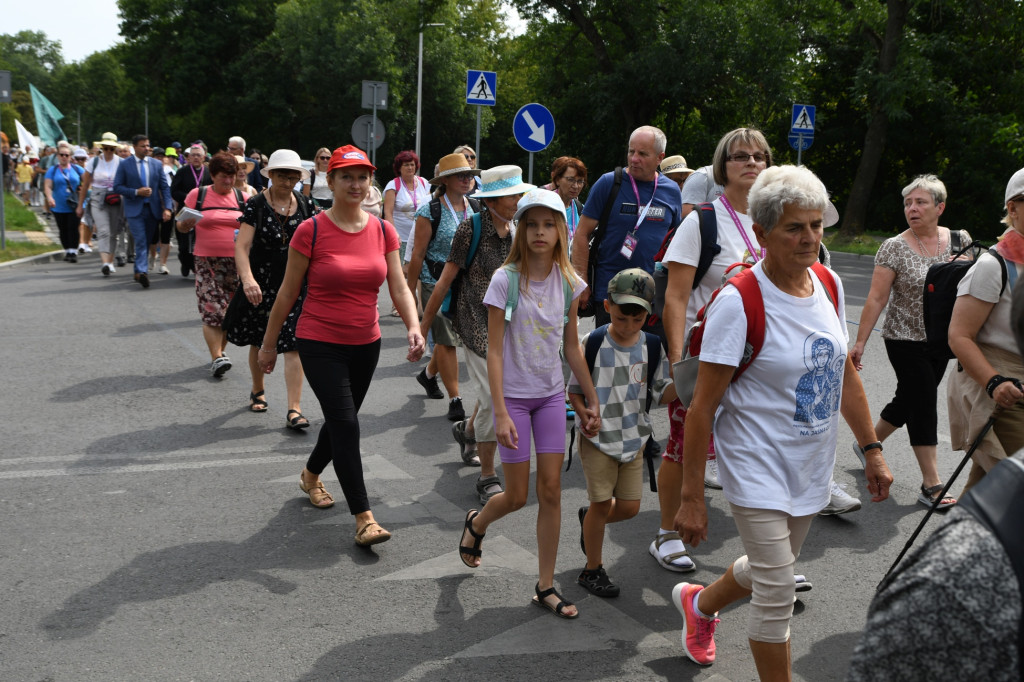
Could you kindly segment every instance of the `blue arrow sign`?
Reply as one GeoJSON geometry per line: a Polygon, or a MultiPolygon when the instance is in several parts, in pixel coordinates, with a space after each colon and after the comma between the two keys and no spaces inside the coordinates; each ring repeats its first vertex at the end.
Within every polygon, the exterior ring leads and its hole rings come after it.
{"type": "Polygon", "coordinates": [[[814,132],[815,116],[816,107],[812,105],[794,104],[792,109],[791,126],[791,134],[796,135],[813,136],[814,132]]]}
{"type": "Polygon", "coordinates": [[[466,103],[472,105],[496,106],[496,72],[473,70],[467,70],[466,103]]]}
{"type": "Polygon", "coordinates": [[[514,118],[513,125],[513,133],[516,141],[526,152],[538,152],[548,147],[553,139],[555,130],[555,125],[553,117],[549,110],[539,103],[530,103],[520,108],[514,118]]]}

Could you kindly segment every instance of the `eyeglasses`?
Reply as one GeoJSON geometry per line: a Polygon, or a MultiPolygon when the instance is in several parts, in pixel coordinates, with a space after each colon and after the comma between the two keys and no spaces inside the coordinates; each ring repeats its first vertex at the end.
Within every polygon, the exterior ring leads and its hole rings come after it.
{"type": "Polygon", "coordinates": [[[276,172],[275,174],[280,182],[284,183],[293,184],[299,181],[301,177],[301,174],[296,174],[276,172]]]}
{"type": "Polygon", "coordinates": [[[579,177],[575,177],[569,178],[564,176],[560,179],[573,186],[582,186],[585,184],[585,180],[579,177]]]}
{"type": "Polygon", "coordinates": [[[463,154],[467,161],[473,161],[477,159],[476,155],[470,154],[463,154]]]}
{"type": "Polygon", "coordinates": [[[474,174],[466,172],[462,173],[456,174],[453,176],[460,181],[469,181],[474,178],[474,174]]]}
{"type": "Polygon", "coordinates": [[[767,162],[767,156],[763,153],[756,153],[752,154],[744,152],[739,152],[727,156],[727,160],[739,163],[745,163],[752,158],[758,164],[767,162]]]}
{"type": "Polygon", "coordinates": [[[329,161],[331,157],[327,156],[321,156],[317,158],[320,161],[329,161]]]}
{"type": "Polygon", "coordinates": [[[61,157],[70,157],[71,155],[67,153],[59,153],[58,156],[61,157]]]}

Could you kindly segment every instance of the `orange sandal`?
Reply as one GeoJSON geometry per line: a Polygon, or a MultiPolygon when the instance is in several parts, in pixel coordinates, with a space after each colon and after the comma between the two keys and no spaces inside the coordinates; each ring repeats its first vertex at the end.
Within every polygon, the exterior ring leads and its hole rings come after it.
{"type": "Polygon", "coordinates": [[[304,493],[308,494],[310,503],[315,507],[323,509],[333,506],[335,502],[331,494],[327,492],[319,478],[307,487],[303,482],[301,473],[300,476],[300,488],[304,493]]]}

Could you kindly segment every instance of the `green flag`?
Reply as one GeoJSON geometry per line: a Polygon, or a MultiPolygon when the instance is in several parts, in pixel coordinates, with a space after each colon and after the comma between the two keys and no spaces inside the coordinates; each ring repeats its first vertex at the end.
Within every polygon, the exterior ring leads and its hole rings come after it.
{"type": "Polygon", "coordinates": [[[46,145],[55,145],[57,141],[67,139],[58,123],[64,116],[34,85],[30,84],[30,89],[39,136],[42,143],[46,145]]]}

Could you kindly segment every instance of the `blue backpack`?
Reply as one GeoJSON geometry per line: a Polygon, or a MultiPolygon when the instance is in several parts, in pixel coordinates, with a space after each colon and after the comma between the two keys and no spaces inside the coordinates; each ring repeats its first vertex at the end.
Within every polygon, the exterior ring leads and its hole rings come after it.
{"type": "MultiPolygon", "coordinates": [[[[520,290],[519,283],[519,273],[517,267],[513,264],[508,264],[501,267],[506,271],[508,279],[508,291],[504,317],[506,325],[511,321],[512,314],[516,308],[518,304],[520,290]]],[[[564,275],[562,277],[564,306],[563,315],[563,326],[569,323],[569,313],[573,298],[573,290],[570,284],[564,275]]]]}
{"type": "Polygon", "coordinates": [[[480,241],[482,229],[481,224],[481,215],[478,211],[471,217],[472,223],[472,233],[470,245],[467,252],[465,266],[461,269],[452,282],[448,291],[441,305],[440,311],[445,317],[450,319],[454,318],[461,286],[461,280],[473,260],[480,241]]]}

